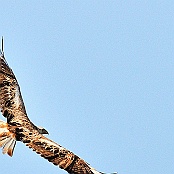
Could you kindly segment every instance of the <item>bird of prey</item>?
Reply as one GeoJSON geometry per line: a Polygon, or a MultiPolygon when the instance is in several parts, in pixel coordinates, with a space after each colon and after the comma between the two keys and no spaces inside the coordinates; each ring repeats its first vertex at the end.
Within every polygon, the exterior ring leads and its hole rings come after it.
{"type": "Polygon", "coordinates": [[[0,147],[3,147],[3,154],[8,153],[7,154],[12,157],[16,142],[16,141],[20,141],[47,160],[57,166],[71,174],[100,174],[103,172],[99,172],[93,168],[86,162],[72,152],[63,147],[44,136],[43,134],[49,134],[45,129],[36,126],[32,123],[27,115],[23,100],[21,94],[19,85],[15,76],[12,70],[7,63],[4,55],[3,46],[3,37],[2,39],[2,47],[0,53],[0,107],[2,114],[7,120],[8,122],[0,121],[0,147]]]}

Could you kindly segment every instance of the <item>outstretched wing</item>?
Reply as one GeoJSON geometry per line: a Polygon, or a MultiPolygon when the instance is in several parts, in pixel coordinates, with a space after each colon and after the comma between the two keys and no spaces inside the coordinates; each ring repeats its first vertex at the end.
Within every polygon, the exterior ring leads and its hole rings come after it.
{"type": "Polygon", "coordinates": [[[33,136],[29,138],[27,138],[26,145],[30,148],[34,150],[35,152],[39,154],[50,162],[51,162],[55,165],[59,166],[62,169],[66,170],[68,173],[73,174],[100,174],[100,172],[98,172],[94,169],[87,163],[76,155],[75,154],[56,143],[47,138],[40,134],[37,136],[33,136]]]}
{"type": "Polygon", "coordinates": [[[26,111],[23,100],[21,95],[20,88],[14,74],[12,70],[8,65],[2,52],[0,52],[0,108],[3,116],[7,118],[7,122],[10,123],[22,124],[22,120],[29,120],[27,116],[26,111]]]}

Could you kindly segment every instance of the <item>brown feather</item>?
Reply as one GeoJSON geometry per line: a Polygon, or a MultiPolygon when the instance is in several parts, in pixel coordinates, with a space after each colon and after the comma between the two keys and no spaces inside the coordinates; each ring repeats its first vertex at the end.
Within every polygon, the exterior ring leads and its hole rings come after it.
{"type": "MultiPolygon", "coordinates": [[[[56,143],[51,140],[47,138],[42,135],[34,136],[33,135],[27,138],[31,140],[30,143],[26,143],[26,145],[37,153],[41,155],[44,158],[51,162],[55,165],[57,165],[62,169],[66,170],[68,173],[79,174],[93,174],[93,171],[91,171],[96,169],[91,168],[90,165],[83,160],[81,159],[73,153],[56,143]]],[[[99,174],[99,172],[95,171],[95,172],[99,174]]]]}

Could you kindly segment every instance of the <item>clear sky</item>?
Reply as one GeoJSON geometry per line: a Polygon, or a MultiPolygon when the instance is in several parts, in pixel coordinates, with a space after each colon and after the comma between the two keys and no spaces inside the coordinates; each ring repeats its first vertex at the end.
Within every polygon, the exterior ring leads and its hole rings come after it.
{"type": "MultiPolygon", "coordinates": [[[[116,171],[120,174],[174,174],[174,53],[174,1],[153,0],[141,1],[96,1],[59,1],[55,0],[49,1],[11,1],[7,0],[0,3],[0,35],[4,36],[4,45],[6,59],[16,75],[21,88],[22,94],[29,117],[35,124],[45,127],[51,133],[48,137],[77,154],[84,159],[99,171],[110,172],[116,171]]],[[[46,161],[23,144],[18,142],[12,159],[6,155],[0,154],[0,173],[26,174],[37,173],[65,174],[66,172],[46,161]]]]}

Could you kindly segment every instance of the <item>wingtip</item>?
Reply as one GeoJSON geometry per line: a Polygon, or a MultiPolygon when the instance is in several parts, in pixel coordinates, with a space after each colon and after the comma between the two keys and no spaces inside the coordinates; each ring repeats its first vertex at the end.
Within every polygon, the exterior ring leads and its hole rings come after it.
{"type": "Polygon", "coordinates": [[[97,170],[92,167],[91,168],[92,172],[95,174],[119,174],[116,172],[110,173],[98,172],[97,170]]]}

